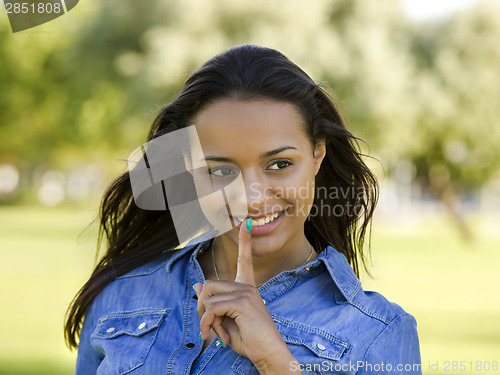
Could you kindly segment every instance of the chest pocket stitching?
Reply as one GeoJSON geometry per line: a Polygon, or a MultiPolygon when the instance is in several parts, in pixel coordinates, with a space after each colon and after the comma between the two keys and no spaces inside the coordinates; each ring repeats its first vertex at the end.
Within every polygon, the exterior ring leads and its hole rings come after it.
{"type": "Polygon", "coordinates": [[[116,313],[112,313],[100,318],[96,327],[92,335],[93,338],[97,338],[110,339],[125,334],[132,336],[140,336],[158,327],[171,310],[169,309],[150,309],[138,310],[116,313]],[[144,327],[139,329],[142,323],[145,323],[144,327]],[[115,329],[111,332],[106,331],[111,328],[115,329]],[[124,323],[128,323],[125,327],[124,323]],[[138,322],[140,324],[134,324],[138,322]]]}
{"type": "Polygon", "coordinates": [[[305,346],[318,356],[324,358],[337,361],[346,353],[350,350],[350,343],[324,330],[314,327],[310,327],[272,315],[272,317],[285,342],[293,344],[297,344],[305,346]],[[325,349],[321,350],[317,345],[323,345],[325,349]]]}
{"type": "MultiPolygon", "coordinates": [[[[314,327],[310,327],[288,320],[276,316],[272,314],[272,317],[285,342],[296,345],[301,345],[307,348],[317,356],[321,358],[325,358],[330,360],[337,361],[351,349],[351,344],[343,339],[339,338],[328,332],[314,327]],[[323,351],[316,346],[321,343],[325,348],[323,351]]],[[[243,356],[239,355],[231,367],[234,372],[241,375],[250,374],[254,367],[250,360],[243,356]]]]}
{"type": "Polygon", "coordinates": [[[107,363],[116,367],[117,375],[125,374],[141,366],[144,362],[152,346],[156,340],[157,329],[168,315],[171,309],[146,309],[111,313],[100,318],[91,336],[94,341],[93,346],[111,357],[107,363]],[[123,340],[120,336],[129,337],[137,337],[146,336],[151,332],[151,336],[141,342],[133,343],[133,356],[128,356],[125,362],[122,357],[124,348],[120,348],[119,344],[125,345],[125,342],[116,342],[113,340],[123,340]],[[101,343],[102,348],[99,347],[101,343]]]}

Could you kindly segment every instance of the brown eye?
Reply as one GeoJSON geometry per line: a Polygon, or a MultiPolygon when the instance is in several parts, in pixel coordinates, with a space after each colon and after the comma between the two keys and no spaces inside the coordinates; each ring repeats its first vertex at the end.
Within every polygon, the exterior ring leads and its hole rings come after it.
{"type": "Polygon", "coordinates": [[[279,160],[274,162],[266,169],[273,170],[282,170],[293,164],[290,161],[286,160],[279,160]]]}
{"type": "Polygon", "coordinates": [[[210,174],[219,177],[224,177],[234,175],[236,172],[231,168],[225,167],[222,167],[218,168],[214,168],[209,171],[210,174]]]}

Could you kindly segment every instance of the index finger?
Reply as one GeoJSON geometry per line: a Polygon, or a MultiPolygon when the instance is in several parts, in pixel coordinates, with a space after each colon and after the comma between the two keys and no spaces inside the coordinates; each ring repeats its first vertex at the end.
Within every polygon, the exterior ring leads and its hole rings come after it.
{"type": "Polygon", "coordinates": [[[239,251],[238,256],[237,269],[235,281],[240,283],[249,284],[255,286],[253,262],[251,244],[251,235],[250,231],[252,224],[252,218],[250,218],[240,225],[239,236],[239,251]]]}

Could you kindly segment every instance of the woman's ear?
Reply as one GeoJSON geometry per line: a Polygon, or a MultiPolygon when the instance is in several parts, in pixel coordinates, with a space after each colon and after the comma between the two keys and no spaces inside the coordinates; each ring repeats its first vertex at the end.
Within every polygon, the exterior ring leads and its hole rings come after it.
{"type": "Polygon", "coordinates": [[[321,166],[321,164],[323,160],[326,155],[326,146],[325,141],[326,140],[323,139],[316,141],[313,153],[314,159],[314,174],[317,175],[321,166]]]}

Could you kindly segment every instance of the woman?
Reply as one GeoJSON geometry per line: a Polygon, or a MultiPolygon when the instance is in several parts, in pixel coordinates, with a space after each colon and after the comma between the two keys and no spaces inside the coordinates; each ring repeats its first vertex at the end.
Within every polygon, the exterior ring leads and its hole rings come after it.
{"type": "Polygon", "coordinates": [[[147,153],[140,152],[135,165],[113,183],[104,196],[101,209],[101,236],[106,236],[109,248],[69,308],[65,333],[69,347],[77,347],[76,336],[80,335],[76,374],[307,374],[366,374],[370,373],[421,374],[416,319],[376,292],[364,292],[358,279],[361,264],[365,267],[363,244],[377,200],[377,181],[362,160],[355,138],[345,126],[330,97],[310,77],[278,51],[251,45],[235,46],[208,61],[190,77],[177,97],[160,111],[149,132],[147,153]],[[160,178],[153,177],[160,165],[172,165],[174,157],[160,154],[179,146],[190,149],[178,158],[189,175],[163,170],[160,178]],[[198,204],[203,216],[213,230],[180,216],[198,204]],[[196,204],[188,204],[193,194],[172,198],[176,191],[195,191],[196,204]],[[157,189],[143,183],[140,165],[157,189]],[[149,190],[151,199],[141,199],[149,190]],[[180,244],[190,238],[188,245],[180,244]]]}

